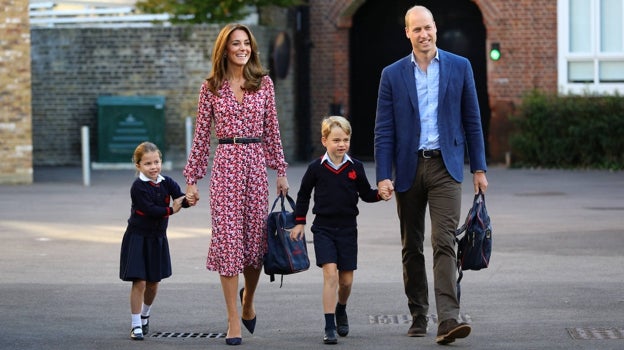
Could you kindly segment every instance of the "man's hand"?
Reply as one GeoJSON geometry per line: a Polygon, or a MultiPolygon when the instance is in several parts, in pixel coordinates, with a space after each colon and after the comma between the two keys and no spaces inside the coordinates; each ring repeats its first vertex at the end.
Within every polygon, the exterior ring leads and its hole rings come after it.
{"type": "Polygon", "coordinates": [[[476,171],[473,175],[473,181],[475,194],[479,193],[480,190],[483,193],[485,193],[487,189],[488,185],[488,182],[484,171],[476,171]]]}
{"type": "Polygon", "coordinates": [[[384,179],[386,180],[379,181],[378,184],[378,190],[380,195],[383,200],[387,201],[391,199],[392,198],[392,194],[394,191],[393,182],[389,179],[384,179]]]}

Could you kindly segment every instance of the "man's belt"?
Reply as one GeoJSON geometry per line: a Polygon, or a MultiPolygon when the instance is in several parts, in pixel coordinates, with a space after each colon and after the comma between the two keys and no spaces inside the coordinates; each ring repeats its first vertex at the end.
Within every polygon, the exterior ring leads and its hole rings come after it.
{"type": "Polygon", "coordinates": [[[428,150],[420,149],[418,152],[418,157],[423,158],[436,158],[441,157],[441,151],[438,149],[428,150]]]}
{"type": "Polygon", "coordinates": [[[220,144],[243,144],[258,143],[263,142],[261,138],[238,137],[237,137],[233,137],[235,138],[227,138],[219,139],[218,142],[220,144]]]}

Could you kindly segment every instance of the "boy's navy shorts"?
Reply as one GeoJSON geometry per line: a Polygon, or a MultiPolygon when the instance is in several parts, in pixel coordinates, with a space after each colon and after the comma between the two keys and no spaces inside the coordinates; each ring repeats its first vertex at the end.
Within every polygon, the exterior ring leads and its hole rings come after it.
{"type": "Polygon", "coordinates": [[[314,237],[314,245],[316,261],[316,265],[320,267],[327,263],[336,263],[338,271],[351,271],[357,269],[357,254],[358,250],[357,237],[357,226],[349,227],[336,228],[313,225],[310,227],[314,237]]]}

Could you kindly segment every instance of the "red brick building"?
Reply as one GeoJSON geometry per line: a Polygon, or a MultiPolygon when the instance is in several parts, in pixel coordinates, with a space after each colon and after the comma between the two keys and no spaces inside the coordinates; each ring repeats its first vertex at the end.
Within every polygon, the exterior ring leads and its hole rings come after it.
{"type": "Polygon", "coordinates": [[[314,153],[321,153],[318,123],[324,115],[340,112],[349,117],[354,127],[352,150],[355,156],[372,159],[373,135],[376,96],[381,70],[384,66],[409,54],[411,47],[404,33],[404,13],[410,7],[417,4],[426,6],[433,12],[438,31],[438,47],[464,56],[472,60],[491,162],[502,162],[508,149],[509,116],[518,105],[524,93],[533,89],[548,91],[606,93],[624,92],[624,32],[621,22],[623,10],[622,1],[595,0],[578,1],[572,0],[427,0],[420,1],[347,0],[309,0],[310,50],[311,136],[316,146],[314,153]],[[498,44],[502,56],[496,62],[488,57],[492,44],[498,44]]]}

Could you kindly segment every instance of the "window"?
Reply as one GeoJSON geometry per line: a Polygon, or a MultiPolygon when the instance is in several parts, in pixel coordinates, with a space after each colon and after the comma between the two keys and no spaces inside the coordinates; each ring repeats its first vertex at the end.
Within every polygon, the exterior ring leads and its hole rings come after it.
{"type": "Polygon", "coordinates": [[[624,16],[624,0],[558,0],[558,83],[563,93],[583,93],[612,94],[616,92],[624,95],[624,26],[621,21],[624,16]]]}

